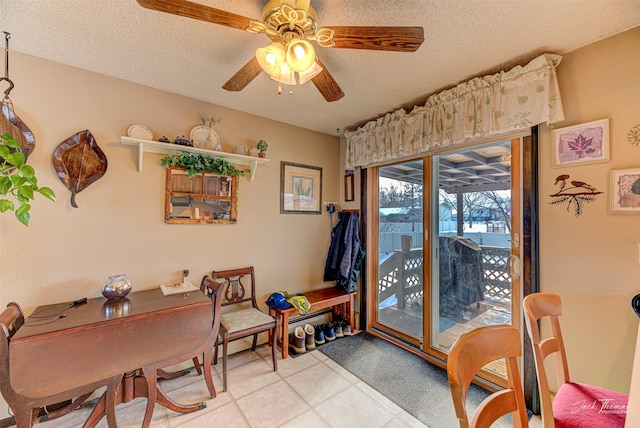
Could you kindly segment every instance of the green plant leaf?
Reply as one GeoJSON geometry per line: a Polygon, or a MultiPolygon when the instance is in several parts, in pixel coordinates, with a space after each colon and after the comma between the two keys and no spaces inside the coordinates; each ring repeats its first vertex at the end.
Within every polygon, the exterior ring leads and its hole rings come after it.
{"type": "Polygon", "coordinates": [[[56,201],[56,197],[54,191],[51,189],[47,187],[42,187],[38,189],[38,192],[42,195],[54,202],[56,201]]]}
{"type": "Polygon", "coordinates": [[[10,176],[11,181],[12,185],[16,188],[18,188],[23,185],[26,181],[26,178],[23,177],[17,174],[15,174],[10,176]]]}
{"type": "Polygon", "coordinates": [[[3,144],[0,144],[0,157],[4,159],[5,158],[11,153],[9,147],[3,144]]]}
{"type": "Polygon", "coordinates": [[[24,164],[26,165],[22,165],[19,169],[21,173],[22,173],[24,177],[28,177],[31,178],[35,177],[35,170],[32,166],[28,165],[24,164]]]}
{"type": "Polygon", "coordinates": [[[3,140],[5,145],[11,148],[19,148],[21,147],[20,142],[13,138],[10,133],[6,133],[1,135],[3,140]]]}
{"type": "Polygon", "coordinates": [[[29,186],[20,186],[18,189],[18,195],[27,198],[27,200],[32,200],[34,197],[34,192],[33,194],[34,189],[29,186]]]}
{"type": "Polygon", "coordinates": [[[14,205],[12,201],[5,199],[0,199],[0,212],[5,212],[9,210],[13,211],[14,209],[14,205]]]}
{"type": "Polygon", "coordinates": [[[221,158],[205,157],[200,154],[192,154],[188,152],[181,152],[179,156],[168,155],[161,159],[161,165],[168,167],[182,168],[186,170],[188,176],[191,177],[201,173],[210,173],[222,175],[243,176],[247,171],[241,170],[230,164],[226,160],[221,158]]]}
{"type": "Polygon", "coordinates": [[[5,157],[6,162],[18,168],[22,166],[24,164],[25,160],[24,154],[22,152],[16,151],[18,152],[11,153],[5,157]]]}
{"type": "Polygon", "coordinates": [[[5,195],[9,192],[12,187],[12,183],[10,177],[6,176],[3,176],[0,180],[0,193],[1,195],[5,195]]]}
{"type": "Polygon", "coordinates": [[[27,227],[30,220],[30,216],[29,211],[31,207],[29,204],[23,203],[15,212],[15,217],[22,223],[27,227]]]}
{"type": "Polygon", "coordinates": [[[13,211],[17,220],[27,226],[30,220],[30,210],[31,206],[29,202],[34,199],[34,192],[38,192],[45,197],[55,202],[55,194],[50,188],[44,187],[39,189],[34,167],[25,164],[25,157],[21,149],[20,142],[14,139],[10,134],[6,133],[1,135],[0,154],[0,195],[4,195],[12,199],[0,199],[0,212],[13,211]],[[19,204],[17,210],[13,200],[17,201],[19,204]]]}

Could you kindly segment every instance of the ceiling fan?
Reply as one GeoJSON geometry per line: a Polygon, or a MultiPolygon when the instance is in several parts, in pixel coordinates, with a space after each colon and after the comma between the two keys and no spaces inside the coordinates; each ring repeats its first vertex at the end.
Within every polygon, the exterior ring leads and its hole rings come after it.
{"type": "Polygon", "coordinates": [[[324,64],[315,55],[315,50],[309,41],[315,41],[320,47],[409,52],[415,52],[424,41],[423,27],[359,26],[342,26],[318,27],[318,18],[315,10],[310,4],[310,0],[269,0],[264,7],[262,21],[256,20],[222,10],[184,0],[137,0],[142,7],[171,14],[187,17],[246,31],[257,34],[265,33],[273,42],[268,47],[258,49],[255,56],[224,84],[223,88],[230,91],[240,91],[265,70],[273,79],[285,84],[301,84],[311,80],[316,87],[328,102],[336,101],[343,97],[344,93],[324,64]]]}

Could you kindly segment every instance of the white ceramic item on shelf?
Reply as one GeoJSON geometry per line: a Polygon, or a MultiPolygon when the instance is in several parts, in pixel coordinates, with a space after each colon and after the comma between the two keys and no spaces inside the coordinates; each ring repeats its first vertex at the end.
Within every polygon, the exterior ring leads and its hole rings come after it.
{"type": "Polygon", "coordinates": [[[245,155],[247,150],[246,151],[246,147],[236,145],[233,149],[233,153],[241,155],[245,155]]]}
{"type": "Polygon", "coordinates": [[[220,146],[220,140],[219,136],[213,129],[203,125],[200,125],[193,128],[190,133],[189,137],[194,147],[203,149],[212,150],[217,150],[216,148],[220,146]]]}
{"type": "Polygon", "coordinates": [[[153,140],[153,134],[151,130],[147,127],[143,125],[133,125],[128,128],[127,132],[127,136],[132,138],[146,140],[153,140]]]}

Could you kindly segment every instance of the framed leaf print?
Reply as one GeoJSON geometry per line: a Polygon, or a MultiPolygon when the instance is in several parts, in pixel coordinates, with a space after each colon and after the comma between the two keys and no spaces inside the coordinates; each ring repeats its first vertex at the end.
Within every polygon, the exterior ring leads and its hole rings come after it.
{"type": "Polygon", "coordinates": [[[611,181],[610,204],[611,213],[640,214],[640,168],[634,168],[636,169],[612,170],[611,181]]]}
{"type": "Polygon", "coordinates": [[[609,118],[600,120],[558,129],[552,131],[553,143],[553,165],[556,167],[571,164],[580,164],[602,162],[608,161],[610,156],[609,141],[609,118]]]}

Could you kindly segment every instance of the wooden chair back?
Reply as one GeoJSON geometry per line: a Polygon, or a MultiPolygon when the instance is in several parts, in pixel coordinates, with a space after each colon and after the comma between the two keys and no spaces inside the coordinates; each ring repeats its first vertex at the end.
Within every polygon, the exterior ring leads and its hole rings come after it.
{"type": "Polygon", "coordinates": [[[212,335],[217,338],[219,332],[221,316],[222,297],[222,293],[224,289],[224,285],[208,276],[204,276],[201,282],[200,291],[212,300],[213,321],[212,330],[212,335]]]}
{"type": "Polygon", "coordinates": [[[555,426],[549,382],[544,362],[547,357],[554,353],[557,387],[559,389],[562,384],[570,382],[570,379],[566,355],[559,319],[562,314],[562,306],[560,296],[553,293],[533,293],[525,297],[523,301],[525,320],[526,325],[532,344],[539,388],[542,416],[544,426],[555,426]],[[540,332],[539,320],[547,318],[550,324],[551,332],[549,336],[543,339],[540,332]]]}
{"type": "MultiPolygon", "coordinates": [[[[262,311],[258,306],[256,300],[256,291],[255,274],[253,266],[242,268],[216,271],[212,271],[212,278],[224,284],[224,291],[222,295],[222,316],[220,324],[220,334],[222,338],[223,352],[223,388],[227,390],[227,364],[228,342],[253,335],[251,350],[255,351],[257,346],[258,334],[269,331],[269,343],[271,347],[274,371],[277,371],[277,347],[274,342],[279,327],[278,320],[262,311]]],[[[218,348],[218,343],[216,343],[214,358],[214,364],[217,364],[218,348]]]]}
{"type": "Polygon", "coordinates": [[[222,282],[225,286],[223,295],[222,306],[226,306],[246,302],[250,302],[253,308],[258,308],[255,295],[255,274],[253,266],[240,268],[236,269],[213,271],[211,277],[215,280],[222,282]]]}
{"type": "Polygon", "coordinates": [[[16,302],[10,302],[7,307],[0,315],[0,327],[4,336],[0,340],[0,386],[2,394],[5,398],[13,394],[9,381],[10,377],[9,360],[9,343],[11,338],[15,333],[23,324],[25,319],[21,308],[16,302]]]}
{"type": "Polygon", "coordinates": [[[528,419],[517,359],[522,355],[521,335],[518,329],[509,325],[490,325],[467,332],[458,339],[451,348],[447,362],[447,368],[449,381],[455,409],[461,428],[476,427],[490,427],[492,423],[502,416],[511,413],[513,418],[514,427],[528,427],[528,419]],[[466,400],[469,387],[474,377],[485,365],[496,360],[505,358],[508,385],[506,389],[493,393],[482,402],[474,414],[469,422],[466,406],[466,400]]]}

